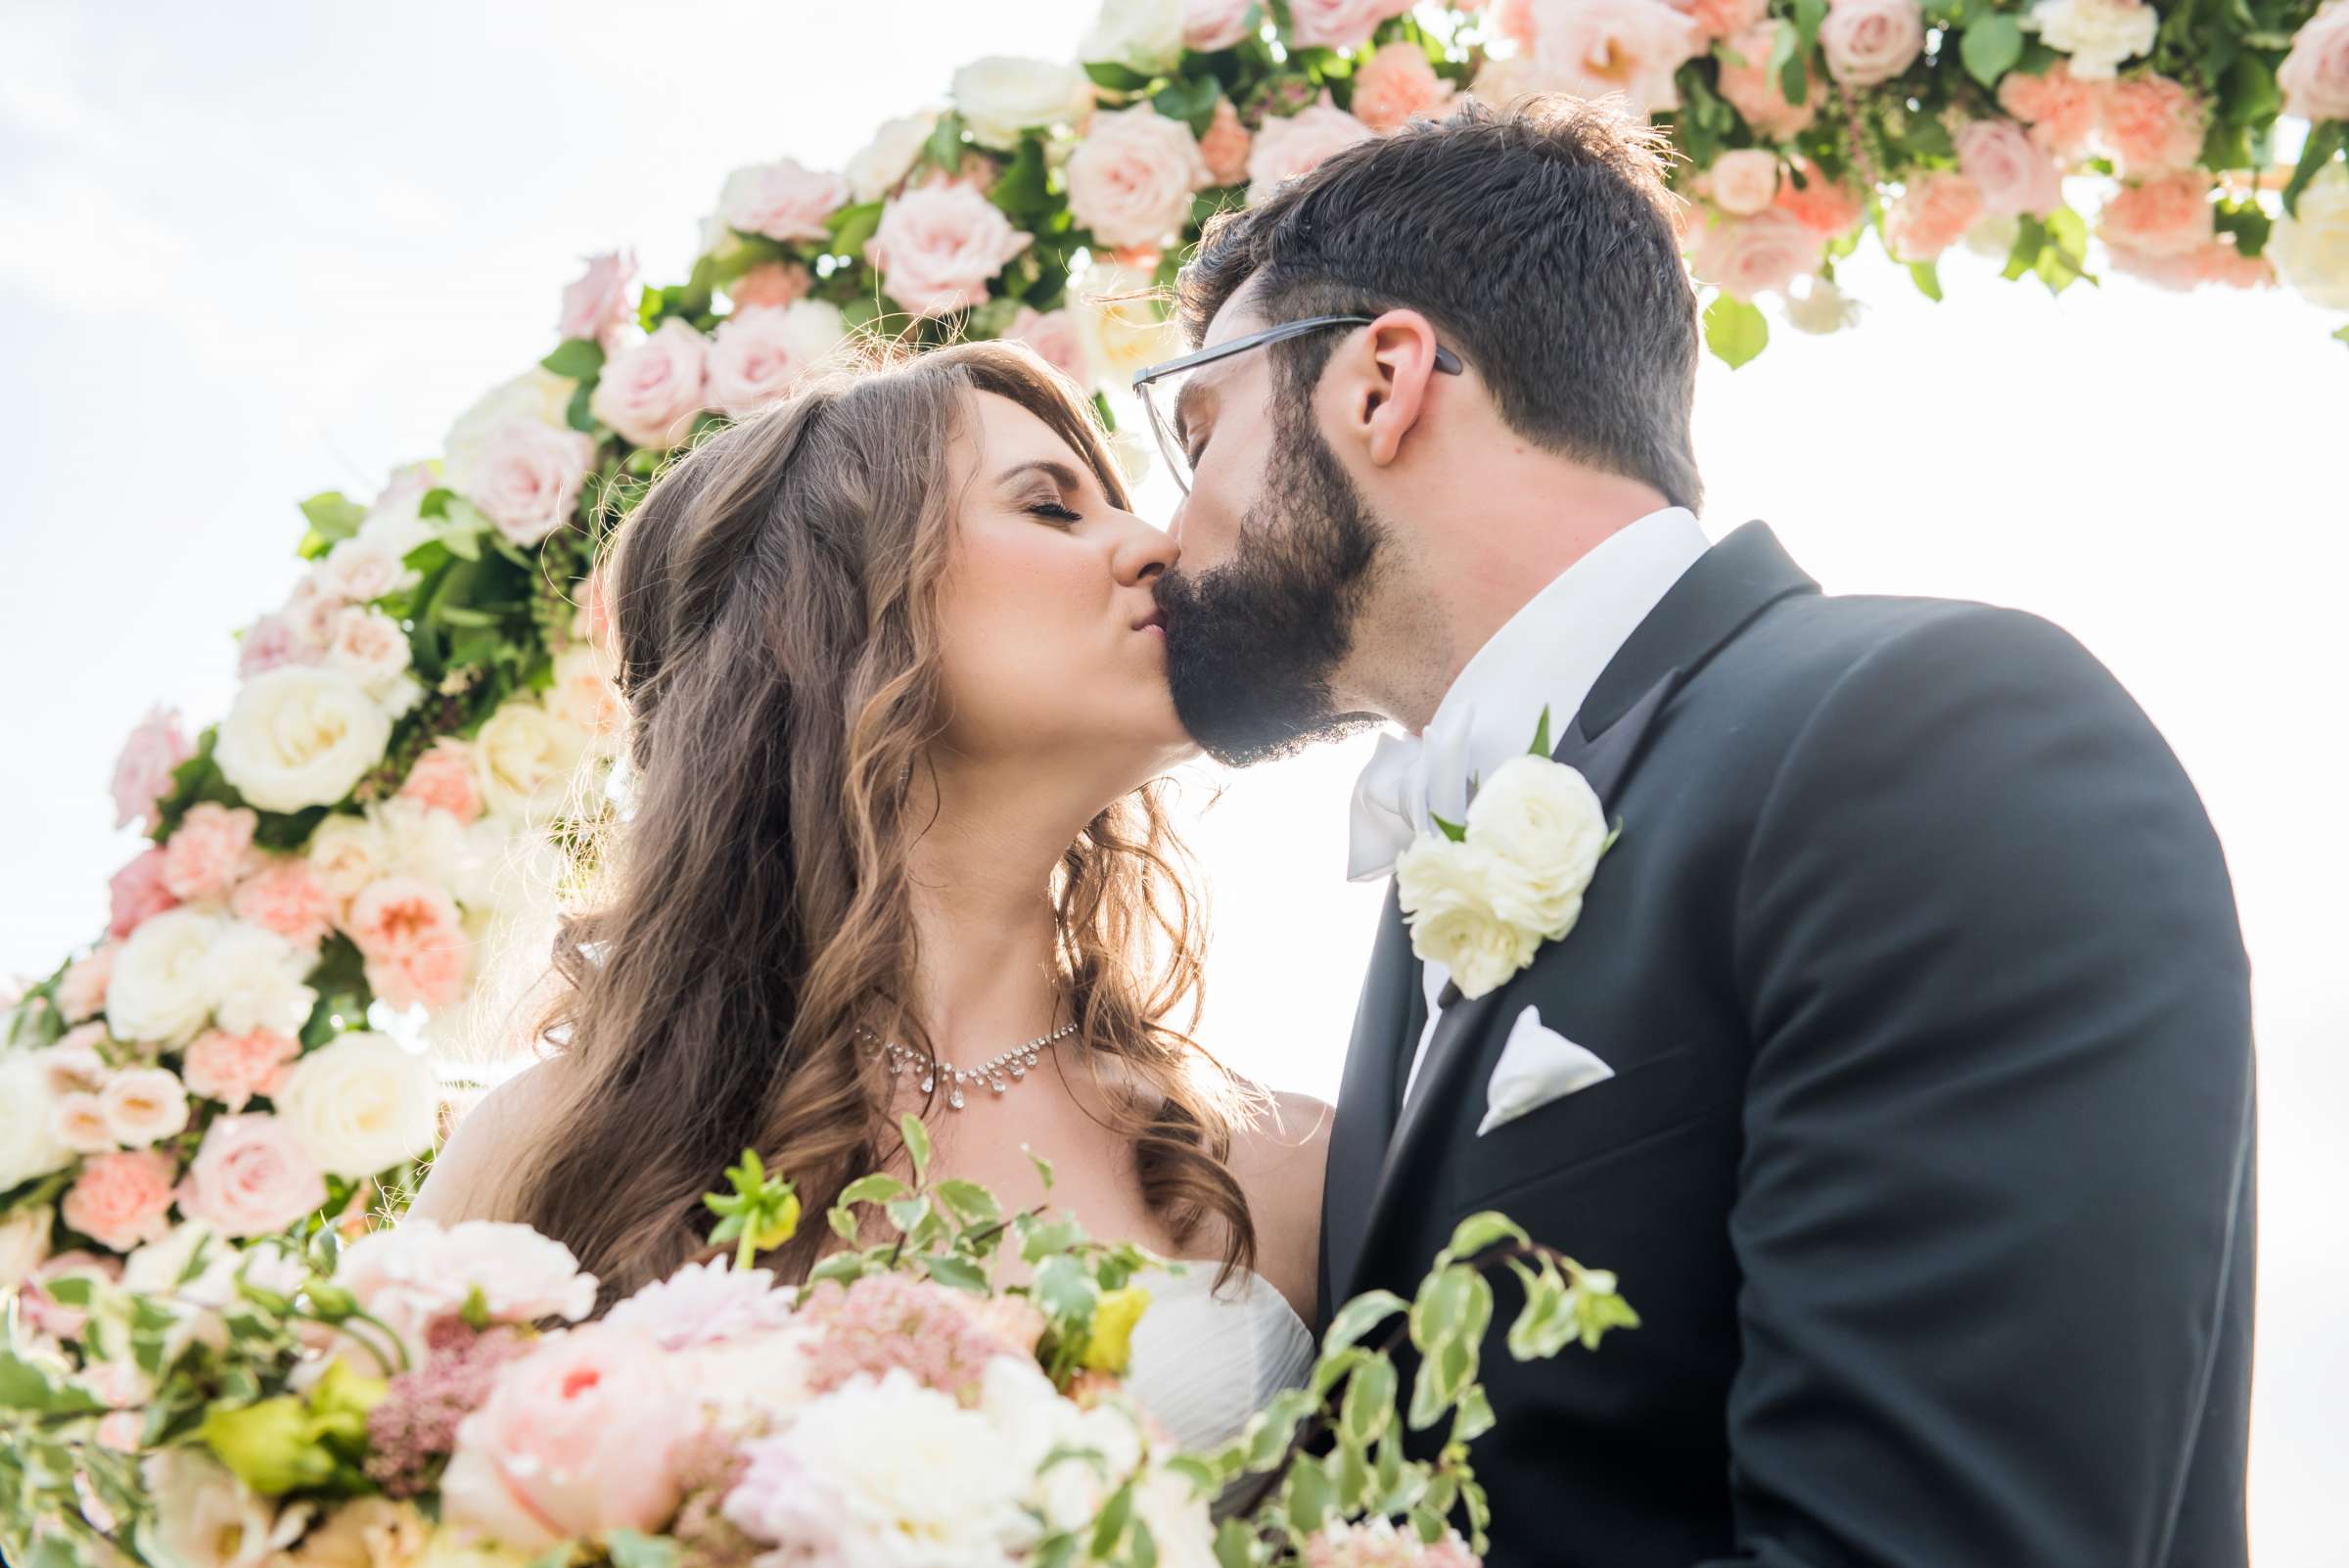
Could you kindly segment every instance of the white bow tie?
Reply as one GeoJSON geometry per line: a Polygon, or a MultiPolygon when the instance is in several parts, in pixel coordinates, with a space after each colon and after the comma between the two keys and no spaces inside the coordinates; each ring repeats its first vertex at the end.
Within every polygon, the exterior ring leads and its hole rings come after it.
{"type": "Polygon", "coordinates": [[[1389,875],[1399,854],[1423,831],[1432,831],[1435,813],[1456,821],[1464,815],[1470,766],[1468,745],[1472,731],[1473,712],[1464,704],[1456,714],[1445,714],[1420,737],[1381,733],[1372,757],[1358,778],[1350,805],[1349,881],[1370,881],[1389,875]]]}

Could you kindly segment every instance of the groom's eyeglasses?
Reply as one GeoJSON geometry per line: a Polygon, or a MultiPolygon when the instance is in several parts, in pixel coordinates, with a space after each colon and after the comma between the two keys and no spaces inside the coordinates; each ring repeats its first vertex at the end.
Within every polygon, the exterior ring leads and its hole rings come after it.
{"type": "MultiPolygon", "coordinates": [[[[1179,487],[1188,495],[1192,477],[1190,454],[1183,438],[1184,417],[1183,393],[1193,372],[1206,365],[1263,346],[1327,327],[1369,325],[1375,318],[1355,313],[1310,317],[1277,325],[1138,371],[1131,384],[1143,404],[1163,458],[1179,487]]],[[[1439,373],[1461,374],[1462,362],[1452,351],[1438,345],[1433,361],[1439,373]]]]}

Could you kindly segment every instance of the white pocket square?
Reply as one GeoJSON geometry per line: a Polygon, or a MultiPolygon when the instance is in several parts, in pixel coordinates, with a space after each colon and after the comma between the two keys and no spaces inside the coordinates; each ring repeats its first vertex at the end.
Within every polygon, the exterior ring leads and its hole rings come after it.
{"type": "Polygon", "coordinates": [[[1517,1017],[1488,1085],[1488,1111],[1477,1129],[1478,1137],[1549,1102],[1615,1077],[1613,1070],[1593,1053],[1542,1024],[1537,1007],[1529,1005],[1517,1017]]]}

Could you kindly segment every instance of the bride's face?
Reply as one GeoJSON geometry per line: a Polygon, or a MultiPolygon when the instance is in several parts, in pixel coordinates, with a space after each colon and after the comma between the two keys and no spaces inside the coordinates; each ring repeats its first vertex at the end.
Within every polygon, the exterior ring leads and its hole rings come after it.
{"type": "Polygon", "coordinates": [[[943,676],[949,710],[944,744],[973,760],[1082,760],[1085,766],[1129,767],[1136,784],[1191,749],[1174,710],[1152,583],[1175,557],[1169,535],[1114,504],[1084,459],[1038,417],[1005,396],[977,393],[977,414],[954,438],[948,459],[957,510],[951,559],[943,588],[943,676]]]}

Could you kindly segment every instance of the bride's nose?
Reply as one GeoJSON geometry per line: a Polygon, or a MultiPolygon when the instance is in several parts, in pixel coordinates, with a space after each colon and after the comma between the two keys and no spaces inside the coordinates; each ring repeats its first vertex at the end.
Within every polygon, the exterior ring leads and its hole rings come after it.
{"type": "Polygon", "coordinates": [[[1132,585],[1147,583],[1171,568],[1178,553],[1176,542],[1171,534],[1138,518],[1127,516],[1121,519],[1112,546],[1112,572],[1120,584],[1132,585]]]}

